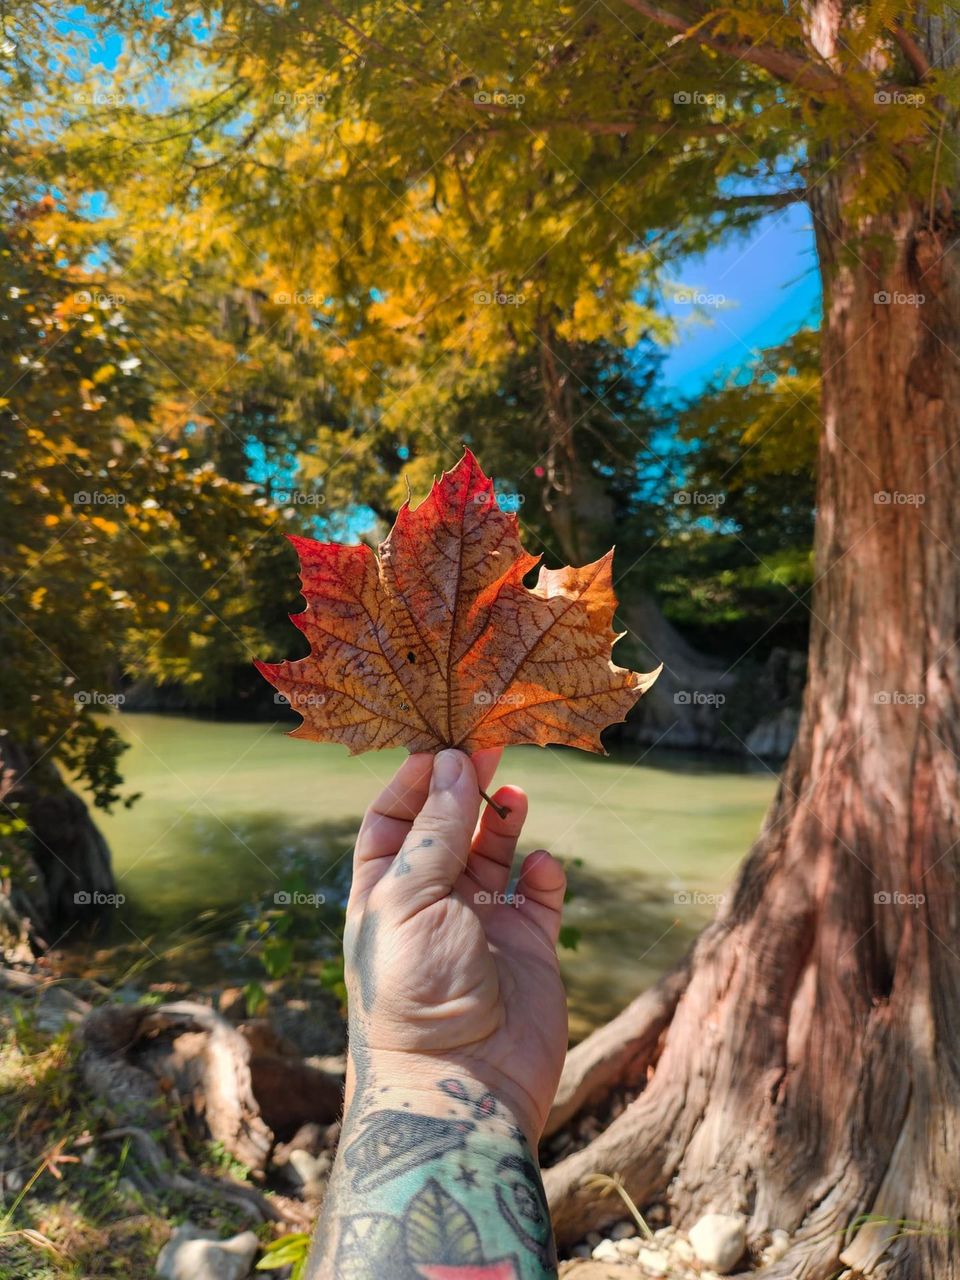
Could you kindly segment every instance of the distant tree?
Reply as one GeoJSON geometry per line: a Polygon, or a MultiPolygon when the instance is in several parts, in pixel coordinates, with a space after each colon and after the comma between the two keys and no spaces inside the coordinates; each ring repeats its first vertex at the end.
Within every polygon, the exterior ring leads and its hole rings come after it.
{"type": "Polygon", "coordinates": [[[805,329],[781,345],[766,351],[743,373],[709,387],[679,412],[675,469],[683,471],[683,482],[673,488],[674,526],[650,555],[659,574],[661,596],[667,616],[706,648],[712,643],[737,664],[743,654],[764,655],[774,643],[805,649],[808,614],[804,604],[812,584],[816,454],[820,424],[819,334],[805,329]]]}

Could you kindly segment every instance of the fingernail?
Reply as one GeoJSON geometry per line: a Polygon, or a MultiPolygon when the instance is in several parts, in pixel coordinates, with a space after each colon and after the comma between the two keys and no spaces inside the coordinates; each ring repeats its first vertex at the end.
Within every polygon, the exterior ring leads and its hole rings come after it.
{"type": "Polygon", "coordinates": [[[464,756],[460,751],[453,749],[446,749],[437,754],[434,761],[431,782],[431,791],[449,790],[455,785],[459,778],[463,767],[464,756]]]}

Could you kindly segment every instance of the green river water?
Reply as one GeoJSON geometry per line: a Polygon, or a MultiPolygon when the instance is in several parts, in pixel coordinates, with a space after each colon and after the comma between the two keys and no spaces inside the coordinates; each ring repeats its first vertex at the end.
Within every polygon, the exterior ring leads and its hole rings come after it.
{"type": "MultiPolygon", "coordinates": [[[[150,980],[226,985],[265,977],[249,928],[276,893],[292,886],[327,898],[324,910],[312,919],[307,963],[337,952],[338,911],[346,891],[350,847],[364,807],[401,761],[402,751],[350,758],[341,747],[289,739],[283,727],[168,716],[126,714],[117,721],[132,746],[121,762],[128,790],[143,792],[136,805],[97,819],[111,846],[122,905],[112,911],[109,935],[80,949],[88,970],[116,982],[130,964],[143,965],[150,980]]],[[[709,919],[755,835],[776,783],[771,773],[738,769],[736,763],[653,754],[599,758],[572,751],[521,747],[507,750],[496,780],[521,784],[530,794],[530,813],[521,852],[543,845],[565,860],[583,860],[568,868],[573,892],[565,918],[580,931],[579,947],[561,954],[575,1039],[614,1013],[681,956],[698,929],[709,919]]]]}

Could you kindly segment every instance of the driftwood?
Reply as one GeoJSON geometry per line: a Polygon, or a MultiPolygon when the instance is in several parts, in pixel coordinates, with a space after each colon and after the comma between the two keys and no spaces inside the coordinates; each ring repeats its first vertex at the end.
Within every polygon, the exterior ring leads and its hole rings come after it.
{"type": "MultiPolygon", "coordinates": [[[[294,1056],[283,1056],[281,1042],[254,1024],[247,1035],[206,1005],[185,1001],[155,1007],[106,1005],[91,1011],[80,1028],[84,1044],[82,1071],[87,1087],[105,1103],[116,1125],[111,1134],[131,1138],[140,1157],[158,1174],[168,1158],[147,1130],[164,1123],[171,1094],[187,1114],[230,1154],[257,1175],[263,1176],[277,1137],[289,1136],[305,1123],[329,1124],[340,1113],[341,1082],[294,1056]]],[[[164,1172],[164,1182],[202,1194],[218,1194],[245,1204],[257,1214],[292,1221],[300,1216],[300,1206],[289,1212],[242,1185],[164,1172]]]]}

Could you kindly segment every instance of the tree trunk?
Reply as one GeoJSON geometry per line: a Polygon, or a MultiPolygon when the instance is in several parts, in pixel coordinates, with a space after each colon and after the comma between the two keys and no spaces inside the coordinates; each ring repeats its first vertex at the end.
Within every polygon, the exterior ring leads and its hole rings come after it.
{"type": "MultiPolygon", "coordinates": [[[[660,677],[644,696],[631,715],[626,734],[633,742],[685,750],[710,750],[723,735],[715,697],[732,691],[736,679],[724,664],[716,663],[690,646],[666,618],[652,595],[641,591],[619,610],[618,617],[642,655],[636,659],[643,671],[664,664],[660,677]]],[[[584,454],[584,438],[576,432],[577,411],[571,400],[571,380],[564,362],[558,362],[553,351],[554,339],[548,331],[541,339],[542,376],[547,413],[553,440],[546,456],[547,485],[545,507],[550,527],[567,562],[578,566],[600,558],[616,541],[616,516],[612,499],[584,454]]]]}
{"type": "Polygon", "coordinates": [[[6,806],[25,823],[25,843],[29,852],[29,873],[13,875],[10,898],[11,907],[20,916],[30,920],[39,942],[49,946],[74,923],[94,924],[115,892],[109,849],[83,800],[64,782],[53,762],[34,751],[5,738],[0,746],[0,774],[6,779],[6,806]]]}
{"type": "MultiPolygon", "coordinates": [[[[595,1100],[599,1076],[638,1095],[595,1141],[548,1171],[546,1181],[560,1241],[569,1242],[623,1214],[617,1197],[602,1200],[581,1182],[590,1172],[620,1173],[638,1204],[664,1199],[682,1226],[708,1211],[743,1211],[754,1246],[774,1227],[789,1230],[795,1242],[785,1258],[764,1270],[764,1277],[960,1277],[960,1024],[960,919],[957,896],[960,867],[960,572],[960,455],[957,414],[960,397],[960,276],[952,226],[930,226],[920,206],[850,227],[842,175],[818,186],[814,211],[825,277],[824,394],[809,675],[800,730],[775,801],[724,911],[695,944],[685,988],[665,1031],[647,1035],[637,1022],[625,1033],[643,1052],[617,1055],[584,1044],[569,1061],[561,1096],[595,1100]]],[[[644,1017],[664,1017],[662,1000],[644,1017]]]]}

